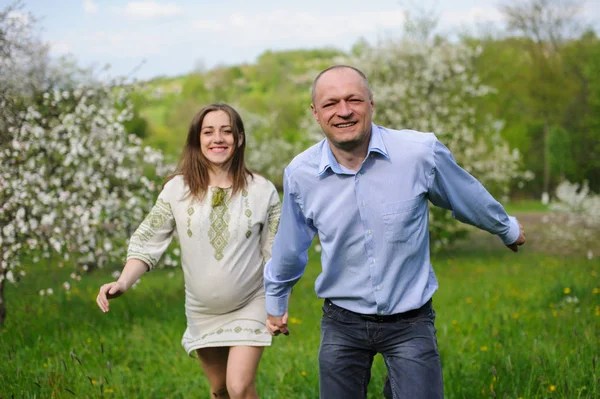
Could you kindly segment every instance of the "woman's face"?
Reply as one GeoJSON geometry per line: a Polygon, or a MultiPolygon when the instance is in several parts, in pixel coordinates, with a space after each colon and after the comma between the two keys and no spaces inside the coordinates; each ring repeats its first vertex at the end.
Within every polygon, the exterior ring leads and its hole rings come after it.
{"type": "MultiPolygon", "coordinates": [[[[219,110],[212,111],[204,116],[200,133],[200,142],[201,152],[212,165],[222,168],[231,157],[234,151],[234,135],[229,116],[226,112],[219,110]]],[[[240,136],[240,143],[244,137],[240,136]]]]}

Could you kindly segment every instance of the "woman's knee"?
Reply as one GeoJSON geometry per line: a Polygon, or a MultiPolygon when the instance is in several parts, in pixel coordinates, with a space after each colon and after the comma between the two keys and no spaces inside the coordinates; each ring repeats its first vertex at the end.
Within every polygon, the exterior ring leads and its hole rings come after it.
{"type": "Polygon", "coordinates": [[[252,379],[244,378],[232,378],[227,378],[227,391],[229,394],[231,399],[237,399],[241,398],[254,397],[255,387],[254,381],[252,379]]]}

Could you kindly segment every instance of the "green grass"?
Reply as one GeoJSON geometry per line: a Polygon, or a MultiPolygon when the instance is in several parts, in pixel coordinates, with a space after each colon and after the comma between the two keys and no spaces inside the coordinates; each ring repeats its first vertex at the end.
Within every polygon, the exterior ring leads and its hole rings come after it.
{"type": "Polygon", "coordinates": [[[534,212],[532,213],[548,212],[549,208],[538,200],[517,200],[504,203],[503,204],[506,210],[510,214],[527,213],[534,212]]]}
{"type": "MultiPolygon", "coordinates": [[[[511,398],[594,398],[600,396],[598,361],[600,350],[600,259],[549,256],[526,250],[514,255],[499,245],[495,250],[462,249],[440,255],[432,260],[441,286],[434,298],[439,345],[442,358],[446,398],[506,397],[511,398]]],[[[183,280],[181,269],[159,270],[145,275],[138,287],[112,303],[109,314],[100,313],[94,302],[98,287],[111,279],[109,270],[97,271],[77,282],[69,277],[70,271],[56,268],[50,272],[37,265],[18,286],[7,286],[8,318],[0,334],[0,398],[208,398],[208,387],[196,359],[188,358],[179,343],[185,327],[183,280]],[[40,296],[39,291],[50,287],[56,292],[50,296],[40,296]],[[70,293],[59,287],[67,280],[72,283],[70,293]]],[[[311,252],[311,261],[303,278],[295,288],[290,307],[290,336],[276,338],[273,346],[266,350],[260,366],[257,384],[262,398],[318,398],[318,367],[317,358],[321,301],[314,296],[313,284],[319,270],[318,256],[311,252]]],[[[381,357],[376,357],[368,398],[380,398],[385,371],[381,357]]]]}

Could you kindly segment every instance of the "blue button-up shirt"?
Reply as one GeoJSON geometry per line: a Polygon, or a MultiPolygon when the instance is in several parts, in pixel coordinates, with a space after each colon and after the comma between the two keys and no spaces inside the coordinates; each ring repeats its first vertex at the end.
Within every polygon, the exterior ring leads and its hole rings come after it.
{"type": "Polygon", "coordinates": [[[322,271],[315,283],[316,295],[321,298],[327,298],[339,306],[358,313],[388,315],[419,308],[430,299],[439,286],[431,265],[428,228],[428,202],[452,211],[455,218],[499,236],[506,246],[518,240],[520,232],[516,219],[508,216],[503,208],[474,177],[458,166],[452,154],[433,134],[405,130],[397,131],[373,125],[367,155],[358,171],[349,170],[338,163],[325,139],[294,158],[284,171],[284,195],[280,224],[272,250],[272,257],[265,266],[266,309],[269,314],[279,317],[285,313],[290,289],[302,276],[308,260],[308,248],[317,233],[322,249],[321,257],[322,271]]]}

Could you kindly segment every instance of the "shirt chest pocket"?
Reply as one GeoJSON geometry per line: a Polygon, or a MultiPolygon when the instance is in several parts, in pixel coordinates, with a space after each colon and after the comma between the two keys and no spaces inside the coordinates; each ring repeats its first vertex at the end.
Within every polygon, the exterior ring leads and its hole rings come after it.
{"type": "Polygon", "coordinates": [[[421,230],[419,229],[422,217],[421,212],[422,206],[424,201],[422,197],[417,197],[409,200],[387,203],[383,203],[383,211],[382,215],[384,226],[385,237],[388,242],[395,243],[407,243],[416,242],[417,238],[416,236],[421,230]]]}

